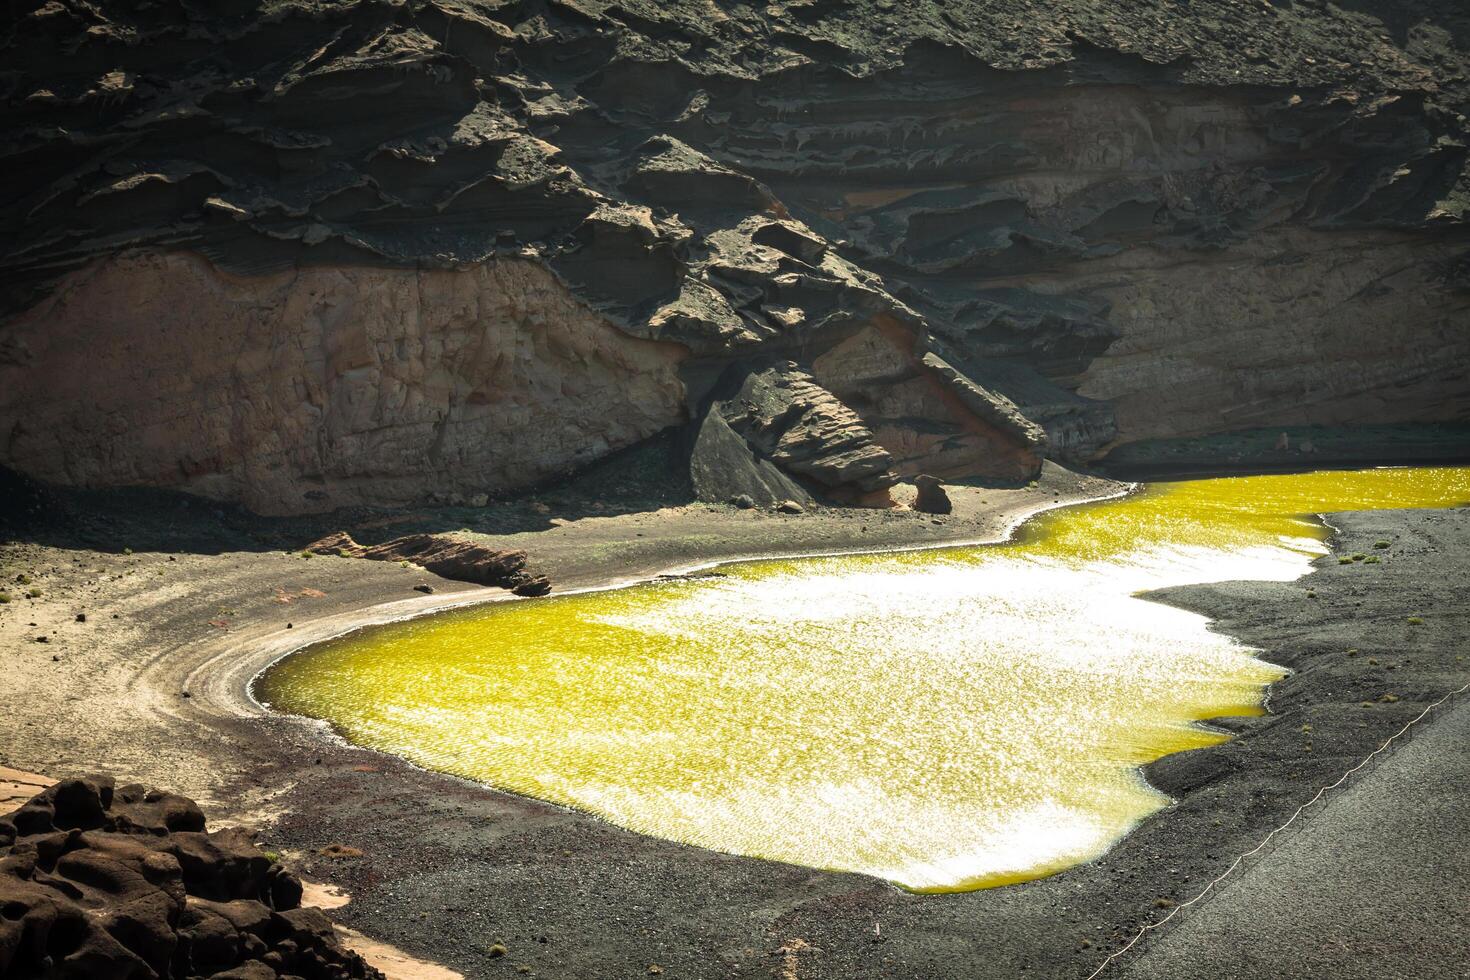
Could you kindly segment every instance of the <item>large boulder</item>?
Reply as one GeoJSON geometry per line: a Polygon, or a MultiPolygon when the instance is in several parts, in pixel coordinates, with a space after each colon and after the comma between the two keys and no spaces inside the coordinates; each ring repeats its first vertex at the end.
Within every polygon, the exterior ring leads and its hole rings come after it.
{"type": "MultiPolygon", "coordinates": [[[[732,397],[717,401],[710,414],[718,413],[757,457],[839,499],[857,499],[886,492],[899,479],[892,469],[892,456],[878,442],[860,416],[793,362],[784,362],[747,373],[732,397]]],[[[803,495],[788,493],[775,493],[776,499],[800,499],[803,495]]]]}
{"type": "Polygon", "coordinates": [[[941,481],[936,477],[920,474],[914,481],[917,491],[914,509],[920,512],[938,514],[948,514],[952,512],[952,503],[941,481]]]}
{"type": "Polygon", "coordinates": [[[723,408],[726,418],[755,448],[787,470],[809,478],[829,490],[853,489],[864,492],[885,489],[897,482],[890,454],[876,442],[872,432],[856,413],[792,362],[749,374],[738,395],[723,408]]]}

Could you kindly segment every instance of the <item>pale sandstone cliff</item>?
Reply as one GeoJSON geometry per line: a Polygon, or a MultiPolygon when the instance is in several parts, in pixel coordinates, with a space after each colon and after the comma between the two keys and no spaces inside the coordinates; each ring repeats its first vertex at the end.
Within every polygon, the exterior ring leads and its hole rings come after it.
{"type": "Polygon", "coordinates": [[[1454,281],[1453,266],[1462,249],[1421,236],[1388,232],[1356,235],[1299,232],[1269,235],[1224,254],[1180,260],[1152,254],[1121,257],[1068,286],[1094,289],[1111,300],[1121,337],[1083,375],[1079,393],[1113,405],[1121,440],[1203,435],[1224,430],[1310,424],[1356,425],[1470,419],[1470,292],[1454,281]]]}
{"type": "Polygon", "coordinates": [[[131,484],[176,487],[272,513],[524,487],[638,441],[683,419],[684,390],[676,372],[683,347],[631,338],[579,302],[538,263],[504,260],[447,271],[322,266],[252,277],[225,276],[198,256],[153,254],[107,260],[69,277],[55,293],[10,326],[0,374],[0,417],[12,420],[4,439],[6,456],[20,469],[52,482],[89,486],[131,484]]]}

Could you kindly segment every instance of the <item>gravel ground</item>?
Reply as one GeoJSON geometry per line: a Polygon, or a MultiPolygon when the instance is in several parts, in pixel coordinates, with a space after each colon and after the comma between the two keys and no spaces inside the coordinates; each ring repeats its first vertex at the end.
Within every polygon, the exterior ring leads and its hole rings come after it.
{"type": "Polygon", "coordinates": [[[1386,763],[1354,783],[1221,894],[1132,963],[1127,975],[1142,980],[1217,980],[1229,977],[1278,977],[1288,965],[1291,975],[1370,980],[1387,977],[1460,978],[1470,976],[1470,854],[1464,843],[1470,817],[1470,699],[1461,699],[1386,763]]]}

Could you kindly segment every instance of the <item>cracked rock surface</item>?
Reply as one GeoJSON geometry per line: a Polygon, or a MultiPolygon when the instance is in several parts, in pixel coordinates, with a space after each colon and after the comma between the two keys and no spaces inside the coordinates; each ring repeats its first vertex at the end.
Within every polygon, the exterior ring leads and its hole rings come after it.
{"type": "Polygon", "coordinates": [[[0,976],[70,980],[215,977],[219,980],[270,980],[281,975],[310,980],[381,980],[382,974],[339,945],[331,923],[319,909],[301,907],[302,883],[255,847],[243,830],[206,831],[203,812],[187,798],[137,785],[117,787],[108,776],[60,781],[0,821],[0,976]]]}

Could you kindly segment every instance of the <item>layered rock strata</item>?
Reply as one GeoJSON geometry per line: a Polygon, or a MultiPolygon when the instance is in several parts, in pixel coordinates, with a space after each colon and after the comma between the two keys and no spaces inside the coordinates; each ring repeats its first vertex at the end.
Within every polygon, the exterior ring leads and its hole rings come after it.
{"type": "Polygon", "coordinates": [[[717,378],[789,359],[860,420],[900,475],[1022,478],[1040,452],[1082,462],[1136,441],[1280,425],[1455,421],[1470,415],[1467,202],[1470,14],[1452,0],[1400,4],[1047,0],[1022,13],[987,0],[774,5],[638,0],[241,3],[207,13],[181,0],[146,5],[30,0],[0,35],[7,185],[0,195],[0,462],[57,483],[157,483],[279,511],[528,487],[676,423],[701,432],[717,378]]]}
{"type": "Polygon", "coordinates": [[[885,491],[898,480],[892,469],[893,457],[882,447],[860,417],[791,362],[746,375],[733,396],[712,406],[761,458],[774,462],[781,470],[827,490],[860,495],[885,491]]]}
{"type": "Polygon", "coordinates": [[[367,546],[359,544],[346,532],[337,532],[309,545],[306,550],[311,553],[380,561],[409,562],[443,578],[506,589],[523,596],[548,595],[552,587],[549,577],[528,571],[528,553],[517,549],[496,549],[446,534],[423,533],[399,537],[380,544],[367,546]]]}
{"type": "Polygon", "coordinates": [[[302,883],[255,847],[244,832],[235,829],[207,832],[202,811],[189,799],[136,785],[117,787],[110,778],[95,776],[59,782],[0,821],[0,976],[44,980],[144,980],[148,978],[214,978],[218,980],[269,980],[278,976],[315,980],[381,980],[382,974],[339,944],[331,923],[320,910],[301,907],[302,883]]]}

